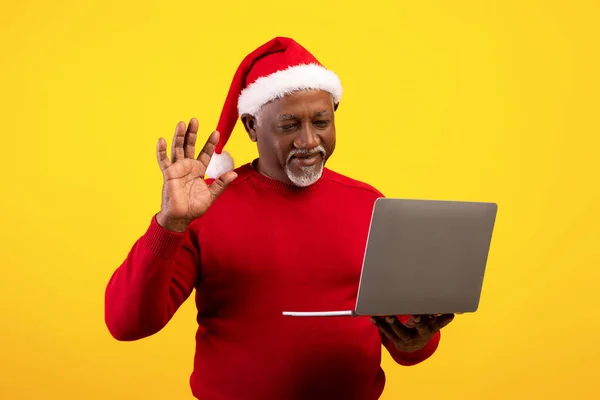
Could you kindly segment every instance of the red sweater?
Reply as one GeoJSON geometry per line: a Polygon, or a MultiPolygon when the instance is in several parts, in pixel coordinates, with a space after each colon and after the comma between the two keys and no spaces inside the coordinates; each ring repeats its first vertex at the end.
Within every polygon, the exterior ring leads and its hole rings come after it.
{"type": "Polygon", "coordinates": [[[414,365],[430,357],[438,346],[439,332],[423,350],[412,353],[400,352],[380,334],[377,328],[366,317],[282,317],[282,311],[321,311],[354,309],[366,241],[374,200],[383,195],[370,186],[326,169],[322,178],[310,188],[289,187],[258,174],[249,164],[237,169],[238,177],[202,217],[194,221],[184,233],[174,233],[161,228],[153,217],[147,232],[137,240],[126,259],[110,279],[106,289],[105,316],[108,329],[117,340],[128,341],[141,339],[159,332],[194,290],[197,310],[196,352],[190,382],[193,396],[206,400],[237,400],[250,399],[271,400],[318,399],[373,400],[379,398],[384,388],[385,376],[380,364],[382,343],[399,365],[414,365]]]}

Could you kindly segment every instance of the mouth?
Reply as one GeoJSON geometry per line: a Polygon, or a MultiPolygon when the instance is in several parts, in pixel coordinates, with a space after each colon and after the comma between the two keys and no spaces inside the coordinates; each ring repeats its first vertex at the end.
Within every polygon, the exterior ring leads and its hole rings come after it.
{"type": "Polygon", "coordinates": [[[320,155],[320,153],[313,153],[315,154],[301,155],[294,155],[290,158],[305,159],[309,159],[314,158],[320,155]]]}
{"type": "Polygon", "coordinates": [[[322,154],[320,152],[316,152],[312,154],[295,154],[290,157],[290,164],[302,167],[313,166],[322,158],[322,154]]]}

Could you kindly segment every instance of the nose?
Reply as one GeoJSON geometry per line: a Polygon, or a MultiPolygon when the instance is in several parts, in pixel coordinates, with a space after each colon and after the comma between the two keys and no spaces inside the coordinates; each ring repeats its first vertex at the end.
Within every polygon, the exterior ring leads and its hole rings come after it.
{"type": "Polygon", "coordinates": [[[300,149],[304,149],[308,150],[312,149],[316,147],[320,144],[320,139],[316,131],[310,122],[307,124],[303,124],[302,129],[298,130],[295,138],[294,139],[294,147],[300,149]]]}

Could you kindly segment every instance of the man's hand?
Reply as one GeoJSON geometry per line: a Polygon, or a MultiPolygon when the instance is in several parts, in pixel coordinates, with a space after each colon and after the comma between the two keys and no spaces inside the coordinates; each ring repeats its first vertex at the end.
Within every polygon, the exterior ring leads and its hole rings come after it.
{"type": "Polygon", "coordinates": [[[219,132],[213,132],[196,158],[195,151],[195,145],[198,129],[198,123],[197,119],[192,119],[187,128],[184,122],[177,123],[173,139],[171,157],[167,157],[167,144],[164,138],[159,139],[156,150],[157,160],[164,177],[161,209],[157,216],[157,223],[169,230],[182,232],[195,219],[203,215],[214,201],[237,176],[233,171],[226,173],[210,185],[207,185],[204,179],[205,173],[219,139],[219,132]]]}
{"type": "Polygon", "coordinates": [[[440,315],[429,315],[413,316],[409,317],[408,321],[404,324],[395,316],[379,317],[371,317],[371,321],[375,324],[384,335],[389,338],[398,350],[406,352],[413,352],[422,349],[432,338],[438,331],[450,323],[454,318],[454,314],[444,314],[440,315]]]}

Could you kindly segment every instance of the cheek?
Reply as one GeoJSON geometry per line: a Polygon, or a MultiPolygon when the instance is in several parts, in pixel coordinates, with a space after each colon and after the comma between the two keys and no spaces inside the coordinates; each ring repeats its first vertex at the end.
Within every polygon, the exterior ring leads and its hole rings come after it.
{"type": "Polygon", "coordinates": [[[330,131],[332,132],[327,132],[327,134],[323,135],[322,140],[322,142],[324,146],[330,155],[334,150],[336,145],[336,141],[335,130],[330,131]]]}
{"type": "Polygon", "coordinates": [[[274,142],[274,147],[280,158],[285,159],[290,151],[293,149],[293,140],[289,137],[282,137],[275,141],[274,142]]]}
{"type": "Polygon", "coordinates": [[[261,157],[272,167],[281,166],[285,164],[287,156],[290,150],[290,141],[283,137],[277,137],[276,135],[272,135],[262,139],[259,143],[258,149],[261,157]]]}

